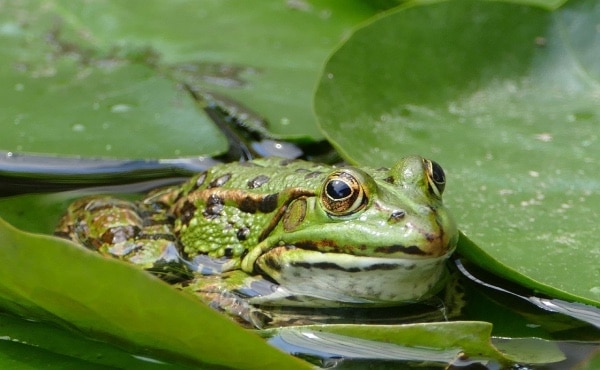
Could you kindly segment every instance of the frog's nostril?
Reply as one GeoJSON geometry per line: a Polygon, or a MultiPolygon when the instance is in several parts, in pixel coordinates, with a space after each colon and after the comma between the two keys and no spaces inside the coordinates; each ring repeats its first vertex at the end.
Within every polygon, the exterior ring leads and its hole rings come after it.
{"type": "Polygon", "coordinates": [[[402,210],[394,210],[390,215],[389,219],[387,220],[390,222],[396,222],[400,220],[405,217],[405,212],[402,210]]]}

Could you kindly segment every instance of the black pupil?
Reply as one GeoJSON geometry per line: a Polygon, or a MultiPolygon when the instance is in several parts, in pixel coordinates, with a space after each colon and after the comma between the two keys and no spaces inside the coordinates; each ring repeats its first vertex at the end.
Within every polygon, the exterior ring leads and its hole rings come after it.
{"type": "Polygon", "coordinates": [[[333,199],[342,199],[348,197],[352,193],[352,189],[350,187],[346,182],[339,180],[331,180],[327,185],[326,189],[327,195],[333,199]]]}
{"type": "Polygon", "coordinates": [[[432,177],[434,182],[438,184],[442,184],[445,183],[445,174],[441,166],[437,163],[433,161],[432,162],[432,177]]]}

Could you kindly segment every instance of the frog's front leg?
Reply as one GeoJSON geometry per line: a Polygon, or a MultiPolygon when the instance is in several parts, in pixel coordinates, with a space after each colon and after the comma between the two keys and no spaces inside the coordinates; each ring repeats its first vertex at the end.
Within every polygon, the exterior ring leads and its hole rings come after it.
{"type": "Polygon", "coordinates": [[[56,230],[55,234],[72,240],[79,244],[105,255],[127,261],[136,264],[169,282],[178,281],[191,278],[191,270],[189,264],[180,254],[179,243],[172,230],[172,219],[163,212],[132,202],[105,196],[101,197],[95,196],[79,199],[70,205],[56,230]]]}

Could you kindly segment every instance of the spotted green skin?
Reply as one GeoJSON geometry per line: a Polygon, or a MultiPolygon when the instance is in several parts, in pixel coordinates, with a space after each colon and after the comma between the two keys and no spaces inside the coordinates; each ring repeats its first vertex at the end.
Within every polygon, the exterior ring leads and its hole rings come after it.
{"type": "Polygon", "coordinates": [[[195,176],[181,186],[155,191],[136,203],[105,197],[86,198],[72,204],[57,229],[57,234],[70,238],[101,253],[131,261],[171,281],[187,281],[183,286],[195,292],[209,293],[247,289],[252,283],[247,277],[264,277],[273,283],[275,294],[260,293],[248,299],[250,304],[316,306],[389,305],[421,300],[436,292],[443,277],[445,261],[455,248],[458,236],[456,225],[442,202],[441,191],[432,182],[426,159],[415,156],[403,158],[390,168],[340,168],[301,161],[290,161],[274,158],[219,165],[195,176]],[[361,195],[348,210],[328,197],[327,183],[339,178],[352,178],[361,195]]]}
{"type": "MultiPolygon", "coordinates": [[[[175,229],[184,247],[184,251],[190,256],[200,253],[205,253],[212,257],[230,256],[237,260],[242,255],[257,245],[262,232],[285,201],[285,190],[294,188],[307,189],[312,193],[319,186],[330,171],[331,167],[300,161],[296,161],[281,165],[284,160],[270,158],[257,160],[246,163],[235,163],[215,167],[206,172],[196,176],[183,186],[178,195],[178,200],[172,209],[176,216],[175,229]],[[209,192],[214,189],[223,189],[223,206],[218,216],[209,212],[216,207],[203,199],[197,199],[196,195],[202,192],[209,192]],[[243,199],[249,194],[257,196],[255,202],[248,201],[245,207],[243,199]],[[276,209],[272,210],[274,197],[267,198],[275,194],[279,195],[276,209]],[[186,212],[195,208],[194,214],[188,222],[186,212]]],[[[273,236],[281,230],[274,230],[273,236]]]]}

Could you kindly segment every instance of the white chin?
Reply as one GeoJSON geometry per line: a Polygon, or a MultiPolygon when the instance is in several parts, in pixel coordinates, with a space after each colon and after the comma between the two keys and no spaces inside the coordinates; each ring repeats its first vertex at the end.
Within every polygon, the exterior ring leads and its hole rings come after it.
{"type": "Polygon", "coordinates": [[[271,276],[280,286],[274,294],[251,300],[256,304],[292,305],[310,306],[331,307],[361,305],[385,306],[414,302],[427,298],[436,293],[440,287],[440,281],[445,273],[445,261],[451,253],[441,257],[425,259],[397,259],[353,256],[349,255],[306,251],[301,263],[284,263],[278,271],[270,271],[271,276]]]}

